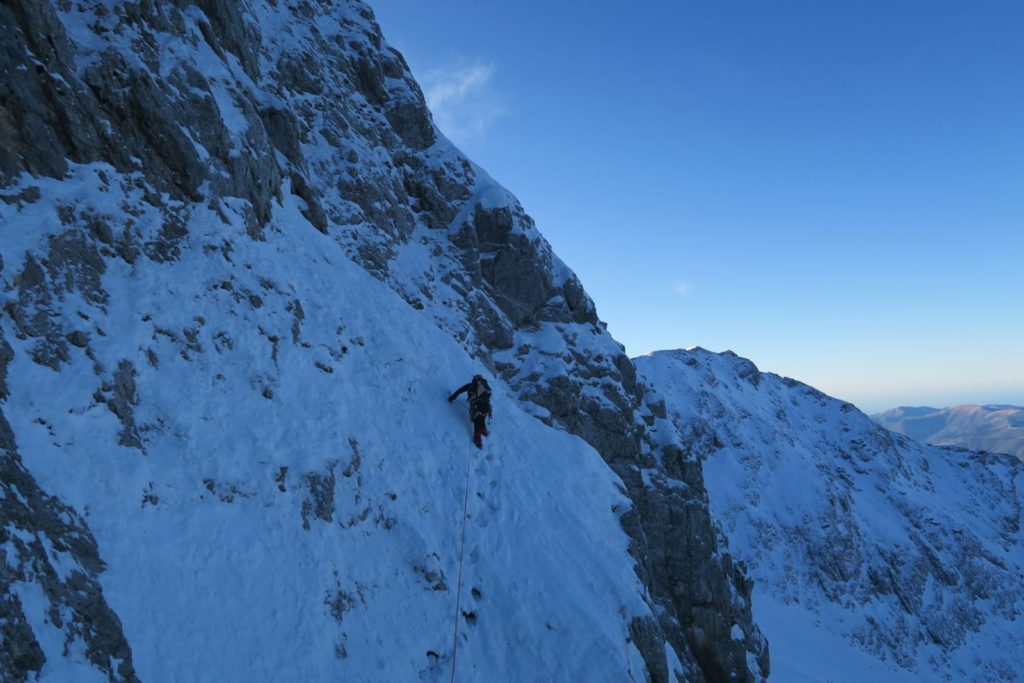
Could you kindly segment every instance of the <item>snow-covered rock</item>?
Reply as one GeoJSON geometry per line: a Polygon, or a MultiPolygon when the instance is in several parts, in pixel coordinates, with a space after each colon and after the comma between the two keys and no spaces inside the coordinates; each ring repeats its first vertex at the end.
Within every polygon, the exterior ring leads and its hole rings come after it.
{"type": "Polygon", "coordinates": [[[0,497],[0,667],[11,680],[440,680],[457,670],[459,680],[761,680],[768,672],[767,646],[751,615],[750,581],[725,550],[709,512],[699,459],[686,451],[709,433],[659,422],[665,405],[647,400],[621,347],[606,332],[580,282],[557,258],[516,199],[437,132],[403,57],[386,44],[368,6],[358,1],[12,0],[0,6],[0,249],[4,316],[0,324],[0,436],[4,477],[0,497]],[[443,398],[476,371],[489,375],[496,392],[494,434],[481,454],[470,447],[464,413],[443,398]]]}
{"type": "Polygon", "coordinates": [[[752,363],[729,352],[718,354],[698,349],[656,353],[636,360],[642,383],[666,401],[666,419],[678,429],[713,433],[699,451],[714,517],[724,525],[732,554],[746,563],[754,583],[754,616],[771,643],[773,672],[785,681],[978,681],[1017,680],[1024,667],[1024,552],[1024,463],[1011,456],[929,446],[881,428],[850,404],[829,397],[799,382],[759,371],[752,363]]]}
{"type": "MultiPolygon", "coordinates": [[[[79,668],[92,664],[117,681],[133,670],[141,680],[406,680],[447,678],[452,662],[457,598],[461,598],[459,674],[470,681],[496,670],[514,680],[528,680],[540,670],[563,680],[569,671],[584,671],[589,680],[620,680],[642,662],[627,641],[630,620],[647,612],[618,519],[630,506],[601,458],[580,440],[555,432],[524,412],[505,391],[496,395],[494,437],[483,454],[469,444],[464,409],[444,401],[451,379],[468,377],[478,368],[457,344],[354,264],[325,248],[326,237],[311,229],[288,235],[273,221],[263,242],[248,239],[243,219],[229,228],[212,211],[190,222],[189,245],[173,265],[141,258],[134,264],[111,262],[103,280],[112,295],[103,305],[90,305],[68,290],[51,311],[91,338],[86,348],[71,347],[58,372],[35,361],[16,338],[6,377],[12,394],[4,408],[24,464],[40,487],[63,502],[19,523],[5,542],[13,598],[45,656],[44,676],[85,676],[79,668]],[[93,605],[64,608],[46,582],[59,579],[67,584],[100,582],[93,605]],[[116,613],[112,652],[87,626],[116,613]],[[50,517],[67,520],[54,531],[45,525],[50,517]],[[90,552],[81,553],[68,537],[79,537],[90,552]],[[467,494],[466,546],[460,537],[467,494]],[[232,240],[231,263],[219,246],[232,240]]],[[[41,497],[18,480],[5,491],[5,506],[41,497]]]]}
{"type": "Polygon", "coordinates": [[[891,430],[934,445],[959,446],[973,450],[1012,454],[1024,460],[1024,408],[1011,405],[959,405],[941,409],[926,407],[897,407],[871,416],[874,421],[891,430]]]}

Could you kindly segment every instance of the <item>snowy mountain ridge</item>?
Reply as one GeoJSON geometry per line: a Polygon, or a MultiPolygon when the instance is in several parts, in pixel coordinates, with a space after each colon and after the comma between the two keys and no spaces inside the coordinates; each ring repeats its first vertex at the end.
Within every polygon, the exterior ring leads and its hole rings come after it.
{"type": "Polygon", "coordinates": [[[752,363],[733,354],[697,350],[660,352],[635,360],[643,382],[665,397],[667,417],[683,428],[711,430],[716,437],[703,449],[705,479],[714,516],[725,528],[732,554],[746,563],[754,583],[753,613],[772,644],[773,671],[786,681],[1016,680],[1024,668],[1021,617],[1024,612],[1024,465],[1014,457],[929,446],[882,429],[854,407],[791,379],[759,371],[752,363]]]}
{"type": "Polygon", "coordinates": [[[9,680],[481,680],[694,681],[835,680],[857,673],[881,678],[1008,679],[1019,669],[1021,476],[1015,460],[920,446],[876,427],[854,410],[798,383],[761,373],[749,361],[697,351],[631,362],[608,334],[583,286],[552,251],[518,201],[441,136],[402,57],[387,45],[368,5],[354,0],[8,1],[0,9],[0,450],[0,671],[9,680]],[[464,409],[443,398],[478,371],[495,389],[493,434],[482,453],[471,447],[464,409]],[[807,642],[823,657],[806,659],[807,642]]]}
{"type": "Polygon", "coordinates": [[[41,3],[17,0],[0,6],[0,181],[0,245],[4,313],[0,328],[0,444],[3,450],[0,670],[11,680],[281,680],[490,680],[498,671],[507,680],[762,680],[768,673],[767,645],[750,616],[750,583],[722,546],[708,508],[698,459],[684,457],[684,435],[656,422],[631,363],[607,332],[576,278],[553,254],[517,201],[439,135],[402,57],[386,45],[367,5],[359,2],[94,1],[41,3]],[[481,455],[470,447],[463,411],[443,401],[449,389],[483,370],[496,388],[494,435],[481,455]]]}
{"type": "Polygon", "coordinates": [[[1011,405],[959,405],[941,409],[925,407],[898,407],[872,415],[874,421],[889,429],[935,445],[957,446],[973,450],[1012,454],[1024,460],[1024,408],[1011,405]]]}

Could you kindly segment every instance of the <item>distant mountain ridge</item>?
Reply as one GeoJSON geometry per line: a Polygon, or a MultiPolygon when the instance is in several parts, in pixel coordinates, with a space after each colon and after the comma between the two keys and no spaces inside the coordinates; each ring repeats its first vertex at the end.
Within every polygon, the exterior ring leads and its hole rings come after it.
{"type": "Polygon", "coordinates": [[[759,370],[752,362],[731,352],[717,353],[699,349],[657,352],[635,360],[639,379],[650,396],[664,401],[658,414],[682,433],[694,434],[686,446],[700,459],[712,514],[723,525],[731,554],[753,582],[752,603],[756,621],[770,642],[772,675],[781,681],[908,683],[912,681],[1019,681],[1024,665],[1024,640],[1020,622],[1024,609],[1024,463],[1012,456],[932,446],[882,428],[853,406],[795,380],[759,370]]]}
{"type": "Polygon", "coordinates": [[[898,407],[872,415],[874,421],[891,430],[934,445],[960,446],[974,450],[1007,453],[1024,459],[1024,407],[1005,404],[972,405],[966,404],[943,408],[921,407],[898,407]]]}

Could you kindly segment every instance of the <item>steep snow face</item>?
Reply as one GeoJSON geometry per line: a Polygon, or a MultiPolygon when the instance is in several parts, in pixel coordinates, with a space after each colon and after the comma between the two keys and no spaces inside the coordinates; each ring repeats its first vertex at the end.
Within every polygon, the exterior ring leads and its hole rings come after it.
{"type": "Polygon", "coordinates": [[[871,416],[874,421],[891,430],[934,445],[960,446],[968,449],[1012,454],[1024,460],[1024,408],[1010,405],[961,405],[942,409],[923,407],[901,407],[888,410],[871,416]]]}
{"type": "Polygon", "coordinates": [[[669,420],[715,432],[718,442],[707,449],[704,473],[712,509],[725,528],[732,553],[747,563],[754,582],[754,614],[772,644],[772,669],[786,681],[1016,680],[1024,666],[1024,634],[1020,627],[1024,601],[1024,536],[1021,525],[1024,496],[1024,465],[1013,457],[926,446],[882,429],[848,403],[833,399],[799,382],[758,371],[753,364],[728,352],[721,355],[699,349],[656,353],[636,360],[644,384],[665,398],[669,420]]]}
{"type": "Polygon", "coordinates": [[[360,2],[175,2],[87,0],[72,3],[13,0],[0,5],[0,246],[5,315],[0,323],[0,439],[4,460],[0,666],[14,678],[96,674],[113,680],[213,678],[396,680],[442,677],[455,657],[477,680],[610,679],[761,680],[769,669],[766,645],[750,614],[749,582],[722,547],[707,506],[699,460],[684,453],[691,432],[677,433],[645,399],[631,363],[606,331],[576,277],[558,260],[517,201],[439,135],[401,55],[387,46],[369,8],[360,2]],[[463,586],[457,582],[468,438],[462,415],[441,401],[447,389],[481,369],[494,378],[499,419],[488,454],[471,462],[463,586]]]}
{"type": "MultiPolygon", "coordinates": [[[[460,679],[483,680],[491,674],[522,681],[547,673],[555,679],[625,680],[644,664],[627,640],[630,620],[648,614],[618,518],[629,507],[616,478],[589,445],[537,422],[496,382],[494,434],[483,453],[470,446],[466,410],[445,400],[449,387],[479,369],[458,345],[302,222],[296,203],[275,209],[262,241],[249,240],[241,217],[226,225],[214,211],[197,209],[176,262],[107,260],[103,302],[89,302],[77,288],[61,289],[76,271],[54,264],[44,280],[62,295],[45,310],[86,343],[72,345],[57,371],[32,360],[32,341],[4,320],[14,354],[7,368],[7,416],[24,463],[41,487],[84,515],[107,569],[100,575],[101,598],[120,619],[121,662],[91,656],[100,639],[78,632],[74,616],[57,611],[30,546],[42,541],[50,568],[67,582],[90,567],[57,538],[7,527],[5,561],[16,573],[8,589],[38,643],[43,678],[85,680],[96,664],[113,679],[169,680],[448,680],[456,641],[460,679]]],[[[38,237],[41,251],[67,233],[55,211],[74,188],[84,200],[136,204],[120,187],[103,188],[99,175],[121,180],[111,168],[76,168],[77,180],[43,183],[33,220],[20,224],[38,237]]],[[[27,488],[17,483],[4,496],[27,497],[27,488]]]]}

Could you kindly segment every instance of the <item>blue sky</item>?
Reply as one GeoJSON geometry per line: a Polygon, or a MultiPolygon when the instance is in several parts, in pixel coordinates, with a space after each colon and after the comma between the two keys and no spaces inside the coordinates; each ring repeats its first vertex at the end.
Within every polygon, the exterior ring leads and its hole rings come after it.
{"type": "Polygon", "coordinates": [[[792,376],[871,411],[901,405],[1007,402],[1024,405],[1024,45],[1024,4],[1017,2],[803,2],[538,2],[380,0],[372,3],[388,42],[404,53],[430,101],[437,123],[466,153],[518,196],[559,255],[578,273],[613,334],[633,357],[657,349],[699,346],[734,350],[769,371],[792,376]]]}

